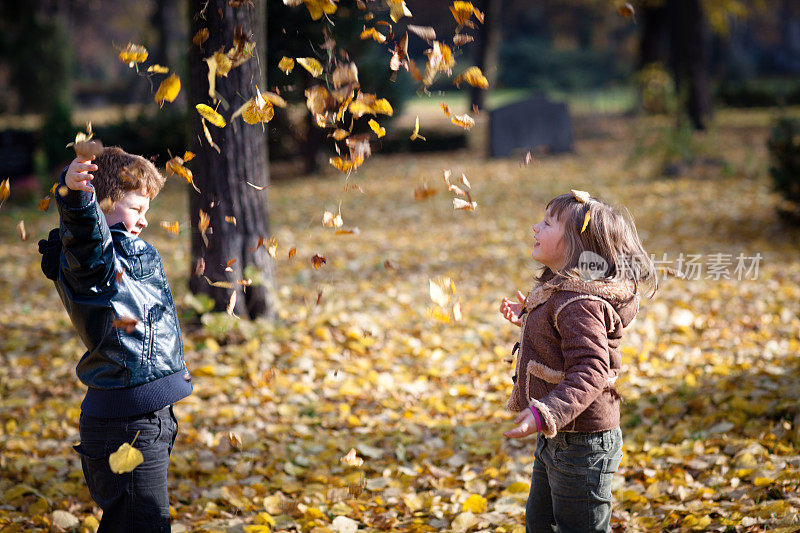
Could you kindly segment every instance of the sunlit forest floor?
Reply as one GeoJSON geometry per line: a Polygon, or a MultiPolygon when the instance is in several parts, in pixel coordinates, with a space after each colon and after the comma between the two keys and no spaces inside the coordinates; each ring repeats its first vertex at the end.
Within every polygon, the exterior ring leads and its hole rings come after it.
{"type": "MultiPolygon", "coordinates": [[[[800,293],[799,232],[786,230],[775,213],[780,199],[771,192],[765,144],[771,113],[722,111],[712,131],[697,139],[676,139],[665,119],[597,117],[580,125],[574,154],[537,156],[528,166],[519,159],[485,160],[474,150],[432,155],[374,156],[347,180],[334,169],[309,177],[276,180],[268,191],[270,216],[277,247],[275,293],[280,319],[274,325],[211,314],[192,319],[188,284],[189,187],[173,179],[153,204],[145,237],[160,249],[176,298],[184,313],[185,358],[194,376],[195,393],[175,407],[180,425],[170,476],[174,531],[498,531],[523,531],[524,505],[529,486],[535,437],[511,442],[500,434],[513,424],[504,406],[511,389],[510,350],[518,333],[497,312],[501,298],[529,288],[533,272],[531,227],[549,199],[574,187],[630,208],[645,245],[663,268],[691,259],[696,267],[681,266],[693,279],[662,278],[655,299],[645,300],[624,341],[624,368],[617,387],[623,397],[624,460],[614,483],[614,531],[797,531],[800,505],[800,293]],[[451,277],[464,318],[446,324],[433,318],[428,279],[451,277]],[[456,212],[442,177],[444,168],[467,175],[478,210],[456,212]],[[661,176],[662,157],[685,152],[697,155],[694,164],[676,166],[672,177],[661,176]],[[359,233],[339,235],[321,224],[322,213],[341,209],[344,227],[359,233]],[[412,192],[424,181],[439,193],[419,202],[412,192]],[[179,220],[182,233],[176,236],[160,228],[159,222],[179,220]],[[310,263],[315,253],[328,259],[318,271],[310,263]],[[352,448],[363,463],[341,461],[352,448]]],[[[52,286],[39,271],[36,241],[58,222],[55,208],[41,214],[34,203],[26,208],[6,203],[0,212],[0,527],[5,531],[48,530],[55,510],[67,511],[90,530],[99,514],[84,485],[75,445],[82,389],[73,370],[83,351],[52,286]],[[30,237],[21,242],[15,225],[23,218],[30,237]]]]}

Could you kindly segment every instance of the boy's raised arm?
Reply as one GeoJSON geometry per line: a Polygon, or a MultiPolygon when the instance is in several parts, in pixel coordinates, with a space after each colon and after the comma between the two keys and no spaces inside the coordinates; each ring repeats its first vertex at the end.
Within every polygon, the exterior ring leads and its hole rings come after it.
{"type": "Polygon", "coordinates": [[[93,292],[100,291],[109,286],[109,282],[114,274],[113,247],[110,231],[96,200],[94,188],[90,185],[93,175],[89,172],[98,169],[89,159],[77,157],[62,174],[61,182],[68,188],[65,195],[57,195],[57,201],[61,222],[61,237],[63,254],[61,260],[61,271],[66,282],[75,292],[93,292]]]}

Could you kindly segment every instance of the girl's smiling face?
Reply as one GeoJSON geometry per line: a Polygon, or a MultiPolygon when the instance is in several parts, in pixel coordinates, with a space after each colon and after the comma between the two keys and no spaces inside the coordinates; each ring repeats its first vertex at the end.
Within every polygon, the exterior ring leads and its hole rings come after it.
{"type": "Polygon", "coordinates": [[[546,212],[543,220],[533,226],[535,243],[532,254],[532,258],[546,266],[555,272],[559,270],[564,263],[565,257],[564,228],[557,218],[546,212]]]}

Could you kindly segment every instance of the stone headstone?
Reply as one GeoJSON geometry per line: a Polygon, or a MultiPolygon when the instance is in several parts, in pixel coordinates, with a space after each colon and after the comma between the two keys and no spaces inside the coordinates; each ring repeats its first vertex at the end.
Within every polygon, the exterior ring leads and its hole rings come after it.
{"type": "Polygon", "coordinates": [[[539,152],[560,152],[572,150],[572,124],[566,103],[550,102],[544,95],[537,95],[525,100],[519,101],[491,111],[490,116],[490,156],[495,157],[508,157],[516,152],[524,153],[528,151],[539,152]]]}
{"type": "Polygon", "coordinates": [[[36,145],[36,141],[33,133],[19,130],[6,130],[0,132],[0,176],[7,177],[14,177],[31,175],[33,172],[33,153],[36,145]]]}

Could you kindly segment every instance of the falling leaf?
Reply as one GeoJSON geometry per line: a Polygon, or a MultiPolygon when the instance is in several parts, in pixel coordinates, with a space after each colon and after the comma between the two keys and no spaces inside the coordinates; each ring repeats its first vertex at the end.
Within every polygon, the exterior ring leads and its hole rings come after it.
{"type": "Polygon", "coordinates": [[[214,142],[210,132],[207,126],[205,119],[201,119],[201,123],[203,128],[204,135],[209,145],[213,147],[218,153],[221,153],[219,146],[214,142]]]}
{"type": "Polygon", "coordinates": [[[226,77],[233,66],[233,63],[229,57],[223,52],[217,51],[210,57],[206,59],[210,66],[213,62],[215,75],[218,77],[226,77]]]}
{"type": "Polygon", "coordinates": [[[20,220],[17,225],[17,228],[19,236],[22,241],[26,241],[28,236],[27,233],[24,222],[23,220],[20,220]]]}
{"type": "Polygon", "coordinates": [[[148,52],[144,46],[134,44],[129,42],[124,49],[119,52],[118,57],[124,63],[128,64],[129,67],[133,67],[137,64],[146,61],[148,57],[148,52]]]}
{"type": "Polygon", "coordinates": [[[157,91],[154,97],[155,101],[160,105],[163,105],[164,101],[173,102],[177,97],[181,88],[181,82],[177,74],[174,73],[161,82],[157,91]]]}
{"type": "Polygon", "coordinates": [[[262,191],[267,187],[256,185],[248,181],[246,181],[247,185],[251,186],[252,187],[258,191],[262,191]]]}
{"type": "Polygon", "coordinates": [[[205,104],[197,104],[195,107],[200,115],[206,120],[215,126],[221,128],[225,127],[226,123],[225,119],[212,108],[205,104]]]}
{"type": "Polygon", "coordinates": [[[390,10],[390,17],[394,22],[398,22],[402,17],[412,17],[412,14],[406,5],[404,0],[386,0],[387,3],[390,10]]]}
{"type": "Polygon", "coordinates": [[[357,452],[354,448],[350,448],[352,449],[344,456],[339,461],[350,466],[356,467],[360,467],[364,463],[364,459],[357,456],[357,452]]]}
{"type": "Polygon", "coordinates": [[[373,114],[371,115],[383,114],[393,116],[393,109],[389,102],[385,98],[378,99],[376,95],[359,92],[355,100],[349,106],[348,110],[355,118],[359,118],[365,114],[373,114]]]}
{"type": "Polygon", "coordinates": [[[327,260],[325,256],[321,256],[317,254],[315,254],[311,259],[313,267],[316,269],[318,269],[325,264],[326,264],[327,260]]]}
{"type": "Polygon", "coordinates": [[[390,69],[397,72],[400,68],[409,69],[409,65],[407,57],[408,41],[408,34],[406,33],[403,37],[396,42],[392,57],[390,61],[390,69]]]}
{"type": "Polygon", "coordinates": [[[288,259],[289,259],[293,258],[296,253],[296,247],[293,247],[289,250],[288,255],[288,259]]]}
{"type": "Polygon", "coordinates": [[[372,38],[374,40],[380,43],[384,43],[386,40],[386,36],[378,32],[374,27],[366,29],[361,32],[360,37],[363,40],[372,38]]]}
{"type": "Polygon", "coordinates": [[[460,126],[467,130],[471,129],[475,124],[474,119],[467,114],[463,114],[459,115],[453,115],[449,118],[453,124],[460,126]]]}
{"type": "Polygon", "coordinates": [[[433,196],[439,192],[435,189],[430,187],[427,181],[423,181],[421,185],[420,185],[414,189],[413,193],[415,200],[423,200],[433,196]]]}
{"type": "Polygon", "coordinates": [[[334,138],[335,140],[340,141],[344,139],[349,136],[349,132],[346,130],[339,128],[337,128],[330,136],[334,138]]]}
{"type": "Polygon", "coordinates": [[[258,87],[256,87],[256,96],[250,99],[233,114],[231,118],[232,119],[241,114],[244,121],[249,124],[257,124],[262,122],[267,123],[274,117],[274,109],[272,104],[264,99],[258,87]]]}
{"type": "Polygon", "coordinates": [[[454,1],[450,9],[456,21],[459,26],[464,26],[474,13],[479,22],[483,22],[483,14],[473,6],[472,2],[458,1],[454,1]]]}
{"type": "Polygon", "coordinates": [[[407,30],[430,42],[434,41],[436,38],[436,34],[434,28],[427,26],[408,25],[407,30]]]}
{"type": "Polygon", "coordinates": [[[269,243],[267,247],[267,252],[269,256],[273,259],[277,259],[277,240],[273,237],[274,238],[270,238],[269,243]]]}
{"type": "Polygon", "coordinates": [[[331,77],[334,88],[338,88],[346,86],[356,88],[359,86],[358,71],[357,65],[352,62],[337,65],[333,72],[331,77]]]}
{"type": "Polygon", "coordinates": [[[294,59],[284,56],[279,62],[278,66],[279,70],[283,71],[287,75],[293,70],[295,63],[294,59]]]}
{"type": "Polygon", "coordinates": [[[455,210],[461,210],[474,211],[477,207],[477,202],[473,201],[468,201],[458,198],[453,198],[453,206],[455,210]]]}
{"type": "Polygon", "coordinates": [[[177,175],[183,178],[199,193],[200,191],[195,185],[193,181],[193,175],[190,169],[186,168],[183,163],[193,158],[194,154],[191,152],[186,152],[183,158],[175,156],[168,160],[165,166],[165,169],[167,177],[174,175],[177,175]],[[186,155],[191,155],[187,160],[185,157],[186,155]]]}
{"type": "Polygon", "coordinates": [[[633,5],[629,2],[619,7],[618,11],[620,15],[626,18],[632,18],[635,14],[633,5]]]}
{"type": "Polygon", "coordinates": [[[590,219],[590,213],[588,210],[585,216],[582,228],[580,232],[582,234],[586,229],[589,223],[590,219]]]}
{"type": "Polygon", "coordinates": [[[520,164],[521,166],[525,166],[529,164],[533,161],[534,157],[532,155],[531,151],[527,151],[527,152],[523,160],[520,164]]]}
{"type": "Polygon", "coordinates": [[[313,20],[318,20],[322,18],[323,14],[331,14],[336,13],[338,0],[303,0],[313,20]]]}
{"type": "Polygon", "coordinates": [[[324,211],[322,223],[324,227],[338,228],[342,226],[343,222],[341,214],[336,214],[335,216],[332,212],[324,211]]]}
{"type": "Polygon", "coordinates": [[[205,270],[205,260],[201,257],[196,259],[196,261],[192,271],[192,275],[196,277],[197,276],[202,276],[205,270]]]}
{"type": "Polygon", "coordinates": [[[462,46],[466,44],[474,41],[474,37],[470,35],[464,34],[455,34],[453,37],[453,42],[455,46],[462,46]]]}
{"type": "Polygon", "coordinates": [[[237,297],[237,292],[234,290],[231,294],[226,310],[227,314],[236,317],[236,316],[233,311],[236,305],[237,297]]]}
{"type": "Polygon", "coordinates": [[[0,206],[7,200],[10,195],[10,177],[0,182],[0,206]]]}
{"type": "Polygon", "coordinates": [[[46,196],[40,200],[37,207],[38,210],[44,212],[48,210],[49,209],[51,197],[50,196],[46,196]]]}
{"type": "Polygon", "coordinates": [[[484,89],[488,89],[488,81],[478,67],[473,66],[467,69],[453,80],[454,85],[459,87],[461,82],[465,82],[474,87],[484,89]]]}
{"type": "Polygon", "coordinates": [[[192,160],[193,158],[194,160],[195,155],[193,152],[189,151],[185,151],[183,157],[184,162],[187,162],[192,160]]]}
{"type": "Polygon", "coordinates": [[[210,33],[208,28],[200,28],[194,36],[192,40],[193,44],[200,46],[209,38],[210,33]]]}
{"type": "Polygon", "coordinates": [[[364,158],[362,157],[355,160],[345,159],[340,158],[342,157],[329,158],[329,163],[336,168],[341,171],[346,173],[351,171],[359,167],[363,162],[364,158]]]}
{"type": "Polygon", "coordinates": [[[206,231],[208,230],[210,223],[210,216],[201,209],[199,211],[199,216],[198,229],[200,230],[202,238],[207,248],[208,245],[208,239],[206,235],[206,231]]]}
{"type": "MultiPolygon", "coordinates": [[[[132,334],[135,330],[136,325],[138,324],[138,320],[134,318],[126,317],[120,317],[112,320],[112,327],[123,330],[128,334],[132,334]]],[[[119,272],[120,279],[123,273],[119,272]]]]}
{"type": "Polygon", "coordinates": [[[428,62],[426,65],[425,75],[423,81],[426,86],[431,85],[436,77],[437,73],[443,72],[450,76],[452,69],[455,64],[455,60],[452,54],[450,47],[438,41],[434,41],[431,48],[425,52],[428,56],[428,62]]]}
{"type": "Polygon", "coordinates": [[[419,118],[420,117],[416,116],[414,129],[411,136],[410,135],[410,140],[422,139],[424,141],[427,139],[423,136],[419,134],[419,118]]]}
{"type": "Polygon", "coordinates": [[[209,285],[219,288],[228,289],[233,289],[235,285],[231,282],[227,281],[211,281],[207,276],[203,276],[209,285]]]}
{"type": "Polygon", "coordinates": [[[179,221],[170,222],[166,221],[161,221],[160,226],[164,229],[174,234],[179,234],[179,221]]]}
{"type": "Polygon", "coordinates": [[[441,307],[446,307],[449,303],[451,296],[455,294],[455,285],[451,278],[447,277],[438,277],[429,280],[429,293],[432,301],[441,307]]]}
{"type": "Polygon", "coordinates": [[[147,68],[147,72],[150,72],[158,74],[165,74],[169,72],[169,68],[165,66],[159,65],[153,65],[147,68]]]}
{"type": "Polygon", "coordinates": [[[385,128],[381,127],[379,123],[373,119],[370,119],[368,122],[369,127],[375,132],[378,137],[379,138],[383,137],[386,133],[385,128]]]}
{"type": "Polygon", "coordinates": [[[459,301],[455,302],[452,308],[453,315],[454,321],[460,321],[462,318],[461,305],[459,301]]]}
{"type": "Polygon", "coordinates": [[[141,451],[133,447],[133,445],[138,437],[139,431],[136,435],[131,443],[123,443],[114,453],[110,454],[108,460],[111,471],[116,474],[121,474],[131,472],[144,461],[141,451]]]}
{"type": "Polygon", "coordinates": [[[314,77],[319,77],[323,72],[323,68],[319,61],[314,58],[308,57],[303,57],[301,58],[297,58],[297,62],[307,70],[314,77]]]}
{"type": "Polygon", "coordinates": [[[237,222],[236,217],[232,216],[226,215],[224,219],[226,222],[231,224],[235,226],[237,225],[237,222]]]}

